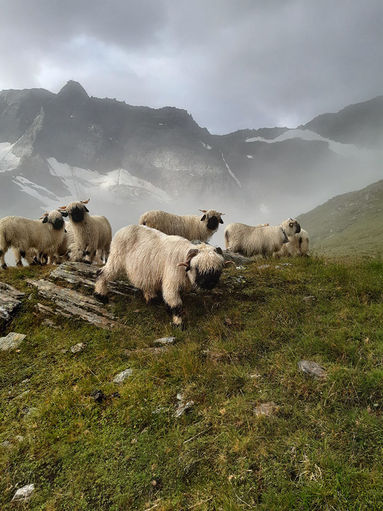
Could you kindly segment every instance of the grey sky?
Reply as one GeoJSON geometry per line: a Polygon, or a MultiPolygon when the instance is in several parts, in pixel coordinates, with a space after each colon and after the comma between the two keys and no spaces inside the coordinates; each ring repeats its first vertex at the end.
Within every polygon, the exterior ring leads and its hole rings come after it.
{"type": "Polygon", "coordinates": [[[57,92],[70,78],[79,81],[92,96],[114,97],[132,104],[158,107],[168,105],[186,108],[200,125],[205,126],[213,133],[224,133],[242,128],[281,125],[293,126],[306,122],[319,113],[338,110],[348,104],[383,94],[383,0],[177,0],[0,0],[0,89],[42,87],[57,92]]]}

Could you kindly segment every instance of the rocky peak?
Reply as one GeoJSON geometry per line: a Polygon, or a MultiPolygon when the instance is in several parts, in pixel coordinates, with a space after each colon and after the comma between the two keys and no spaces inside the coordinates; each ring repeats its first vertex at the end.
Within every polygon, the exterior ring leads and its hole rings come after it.
{"type": "Polygon", "coordinates": [[[72,100],[76,98],[83,99],[90,99],[87,93],[80,83],[79,83],[70,79],[59,92],[57,95],[58,98],[68,99],[72,100]]]}

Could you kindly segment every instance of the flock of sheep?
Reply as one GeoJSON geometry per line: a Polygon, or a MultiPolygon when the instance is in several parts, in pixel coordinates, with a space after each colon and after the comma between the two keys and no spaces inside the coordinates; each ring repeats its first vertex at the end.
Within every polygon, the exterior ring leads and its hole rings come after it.
{"type": "MultiPolygon", "coordinates": [[[[130,225],[119,230],[112,240],[112,230],[109,222],[104,216],[91,216],[87,207],[89,200],[75,202],[45,214],[38,220],[12,216],[0,219],[0,266],[6,270],[5,256],[8,249],[13,248],[17,266],[22,266],[23,257],[30,264],[52,264],[67,260],[103,264],[95,286],[95,296],[103,302],[107,302],[108,283],[121,275],[127,276],[132,285],[142,290],[147,303],[161,293],[172,315],[174,325],[182,326],[182,307],[181,292],[194,287],[211,290],[218,282],[224,267],[230,263],[224,259],[222,249],[206,243],[223,223],[223,213],[213,210],[200,210],[203,215],[176,215],[161,211],[148,211],[141,216],[138,225],[130,225]],[[68,216],[68,222],[63,221],[68,216]]],[[[289,218],[276,227],[265,224],[250,226],[239,223],[229,224],[224,232],[226,249],[249,257],[257,255],[277,257],[307,255],[309,244],[308,234],[300,226],[297,220],[289,218]]]]}

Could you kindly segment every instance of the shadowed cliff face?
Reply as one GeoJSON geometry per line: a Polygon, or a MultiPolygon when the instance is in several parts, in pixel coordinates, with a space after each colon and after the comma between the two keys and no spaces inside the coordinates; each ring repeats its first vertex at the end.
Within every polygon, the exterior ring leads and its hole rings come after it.
{"type": "Polygon", "coordinates": [[[185,110],[169,107],[157,109],[133,106],[111,99],[90,98],[80,83],[69,81],[57,95],[41,89],[0,92],[0,215],[17,214],[35,217],[43,210],[78,199],[91,198],[92,213],[109,214],[114,228],[137,221],[138,216],[147,209],[159,208],[177,212],[196,213],[198,209],[214,208],[226,212],[226,221],[267,222],[275,223],[313,207],[335,194],[364,186],[381,177],[379,127],[383,121],[383,105],[382,98],[351,106],[336,114],[326,114],[297,129],[267,128],[256,130],[243,130],[223,136],[211,135],[207,129],[201,128],[185,110]]]}

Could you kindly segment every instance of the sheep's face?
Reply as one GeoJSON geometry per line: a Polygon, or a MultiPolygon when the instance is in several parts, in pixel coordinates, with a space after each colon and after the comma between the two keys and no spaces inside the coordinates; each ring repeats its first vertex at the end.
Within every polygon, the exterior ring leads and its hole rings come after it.
{"type": "Polygon", "coordinates": [[[55,210],[45,214],[42,218],[42,223],[47,223],[51,224],[54,230],[58,230],[58,231],[64,228],[64,223],[65,223],[62,215],[61,212],[55,210]]]}
{"type": "Polygon", "coordinates": [[[296,219],[288,218],[290,219],[286,220],[281,224],[288,237],[294,236],[295,234],[300,232],[301,228],[299,223],[296,219]]]}
{"type": "Polygon", "coordinates": [[[218,228],[220,223],[222,224],[224,223],[221,217],[224,214],[213,210],[200,210],[204,213],[203,214],[201,218],[201,221],[205,222],[207,227],[210,231],[216,231],[218,228]]]}
{"type": "Polygon", "coordinates": [[[187,275],[191,284],[196,287],[204,289],[213,289],[217,284],[220,278],[225,263],[222,254],[222,250],[208,245],[199,245],[197,249],[192,249],[188,252],[194,252],[189,262],[189,270],[187,267],[187,275]]]}
{"type": "Polygon", "coordinates": [[[76,203],[72,203],[67,206],[66,210],[70,219],[75,223],[79,223],[83,221],[85,217],[85,215],[90,212],[89,211],[84,203],[80,202],[74,202],[76,203]]]}

